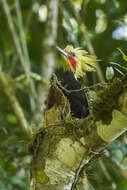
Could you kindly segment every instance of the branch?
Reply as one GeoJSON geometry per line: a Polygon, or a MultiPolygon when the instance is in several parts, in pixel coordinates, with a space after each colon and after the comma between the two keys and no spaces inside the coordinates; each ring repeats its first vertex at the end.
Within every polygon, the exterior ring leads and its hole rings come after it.
{"type": "Polygon", "coordinates": [[[4,73],[0,71],[0,87],[2,92],[4,93],[8,100],[18,120],[20,125],[19,125],[23,131],[27,134],[28,137],[30,137],[30,134],[29,125],[25,117],[22,109],[14,93],[12,87],[11,89],[11,85],[10,85],[8,80],[7,79],[7,78],[4,73]]]}
{"type": "MultiPolygon", "coordinates": [[[[43,36],[44,41],[43,42],[43,59],[42,63],[41,72],[42,77],[48,81],[49,81],[52,75],[53,69],[54,71],[55,57],[55,49],[57,33],[57,25],[58,7],[58,0],[49,0],[48,3],[48,12],[49,12],[48,16],[48,20],[46,25],[45,36],[44,38],[43,36]]],[[[44,121],[43,114],[46,107],[45,102],[46,101],[49,90],[49,86],[48,85],[44,85],[40,84],[38,88],[38,99],[37,110],[38,110],[35,116],[35,122],[42,125],[43,121],[44,121]]]]}
{"type": "Polygon", "coordinates": [[[109,84],[110,83],[99,83],[92,85],[88,87],[88,86],[83,87],[79,89],[73,90],[69,90],[62,86],[61,84],[57,79],[56,77],[55,79],[57,84],[59,88],[63,90],[65,93],[70,94],[74,92],[78,92],[84,90],[84,92],[88,92],[89,90],[93,88],[98,87],[106,88],[109,84]]]}
{"type": "Polygon", "coordinates": [[[29,80],[30,84],[30,89],[31,93],[29,93],[30,100],[31,106],[31,110],[34,111],[36,106],[35,103],[36,93],[34,82],[30,77],[30,73],[31,69],[30,64],[30,60],[28,52],[28,50],[25,38],[25,34],[22,20],[21,11],[20,7],[19,0],[15,0],[16,11],[18,20],[19,31],[21,40],[22,47],[25,61],[28,72],[27,75],[27,79],[29,80]]]}
{"type": "Polygon", "coordinates": [[[31,106],[31,110],[35,109],[35,99],[36,95],[34,85],[32,80],[30,80],[30,62],[29,58],[26,44],[25,39],[23,27],[22,20],[20,12],[20,9],[19,4],[16,0],[16,9],[18,17],[19,26],[21,37],[21,39],[23,47],[24,54],[23,54],[21,46],[19,41],[18,36],[15,29],[10,12],[8,4],[6,0],[1,0],[5,14],[8,24],[13,40],[17,54],[18,57],[23,68],[25,74],[26,74],[30,87],[29,85],[30,91],[30,96],[31,106]]]}
{"type": "Polygon", "coordinates": [[[19,59],[25,73],[28,73],[28,67],[26,65],[26,61],[25,63],[24,58],[20,44],[16,31],[14,27],[14,25],[12,21],[12,18],[10,12],[9,7],[6,0],[1,0],[2,6],[3,4],[3,8],[8,24],[13,40],[14,44],[16,49],[17,55],[19,59]]]}

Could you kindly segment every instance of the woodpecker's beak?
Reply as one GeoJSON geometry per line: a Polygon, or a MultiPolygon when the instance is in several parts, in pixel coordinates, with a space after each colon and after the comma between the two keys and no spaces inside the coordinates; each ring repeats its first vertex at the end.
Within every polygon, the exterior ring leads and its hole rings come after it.
{"type": "Polygon", "coordinates": [[[68,53],[61,49],[60,47],[56,46],[56,47],[64,56],[68,58],[69,57],[68,53]]]}

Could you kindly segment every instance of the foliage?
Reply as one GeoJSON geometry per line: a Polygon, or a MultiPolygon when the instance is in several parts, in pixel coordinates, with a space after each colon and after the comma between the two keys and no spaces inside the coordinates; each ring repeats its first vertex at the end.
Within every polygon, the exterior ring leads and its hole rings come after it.
{"type": "MultiPolygon", "coordinates": [[[[126,70],[127,53],[126,49],[127,39],[127,27],[126,0],[80,0],[72,1],[64,0],[59,2],[58,33],[57,44],[63,48],[68,44],[72,44],[75,46],[80,46],[88,50],[91,43],[96,55],[101,60],[99,64],[101,68],[106,81],[109,82],[115,77],[120,77],[126,73],[127,69],[126,70]],[[82,27],[84,24],[84,34],[82,31],[82,27]],[[117,48],[121,48],[118,52],[117,48]]],[[[1,125],[0,132],[0,189],[5,190],[18,190],[23,189],[27,190],[29,185],[29,175],[28,171],[30,166],[31,157],[28,154],[25,142],[26,138],[20,128],[16,117],[7,101],[0,87],[1,92],[0,95],[0,108],[1,112],[0,121],[1,125]]],[[[116,142],[114,142],[109,146],[107,151],[103,160],[103,164],[106,169],[105,171],[102,165],[99,161],[93,164],[92,168],[88,168],[88,178],[91,185],[91,189],[108,189],[125,190],[127,186],[127,140],[125,136],[123,136],[116,142]]],[[[40,73],[43,54],[42,43],[44,34],[44,30],[47,23],[47,1],[24,0],[20,0],[21,12],[23,20],[24,29],[32,70],[32,72],[40,73]]],[[[12,77],[14,81],[10,81],[12,85],[16,90],[16,95],[23,108],[26,117],[30,120],[32,113],[30,110],[30,104],[27,91],[27,82],[26,78],[17,82],[15,79],[23,74],[23,70],[21,66],[15,49],[10,31],[8,27],[7,21],[2,7],[0,7],[0,67],[4,72],[12,77]]],[[[15,8],[15,0],[8,0],[13,22],[21,44],[22,44],[19,27],[19,24],[15,8]]],[[[89,85],[95,83],[99,80],[97,76],[88,73],[82,82],[83,86],[85,84],[89,85]]],[[[58,76],[62,76],[61,65],[61,59],[59,54],[56,59],[56,72],[58,76]]]]}
{"type": "Polygon", "coordinates": [[[1,116],[0,119],[1,124],[0,133],[0,183],[0,189],[4,190],[21,189],[28,190],[29,180],[28,175],[29,177],[28,169],[29,171],[30,166],[31,156],[27,154],[26,145],[24,139],[24,134],[19,130],[17,120],[14,114],[13,114],[3,98],[4,97],[0,97],[0,106],[2,110],[1,116]]]}

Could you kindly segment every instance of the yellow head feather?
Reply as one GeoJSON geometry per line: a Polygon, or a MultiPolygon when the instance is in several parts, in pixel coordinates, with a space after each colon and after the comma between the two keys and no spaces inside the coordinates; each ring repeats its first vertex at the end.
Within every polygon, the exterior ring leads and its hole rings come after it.
{"type": "Polygon", "coordinates": [[[70,70],[75,73],[75,77],[76,79],[82,77],[85,73],[85,71],[95,71],[96,69],[96,62],[99,60],[95,57],[97,56],[89,55],[87,51],[82,49],[83,48],[77,47],[79,48],[73,48],[73,46],[71,45],[69,45],[63,50],[69,54],[72,53],[76,54],[75,55],[75,57],[74,57],[77,63],[76,70],[73,68],[69,60],[69,59],[64,56],[62,56],[63,58],[63,69],[66,70],[70,70]]]}

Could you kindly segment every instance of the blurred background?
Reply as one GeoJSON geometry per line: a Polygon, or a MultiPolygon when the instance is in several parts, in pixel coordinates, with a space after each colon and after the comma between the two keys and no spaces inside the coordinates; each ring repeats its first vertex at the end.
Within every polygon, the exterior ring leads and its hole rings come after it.
{"type": "MultiPolygon", "coordinates": [[[[112,81],[114,77],[122,77],[125,73],[126,59],[123,59],[118,47],[127,55],[127,4],[126,0],[60,0],[59,3],[58,26],[58,31],[57,44],[62,48],[69,44],[72,44],[76,47],[82,47],[87,50],[90,54],[95,54],[100,59],[99,63],[99,67],[101,70],[100,77],[95,73],[88,73],[81,82],[84,85],[89,85],[104,81],[108,82],[112,81]]],[[[17,120],[5,98],[0,92],[0,190],[28,190],[29,188],[30,165],[31,157],[28,153],[24,135],[18,126],[17,120]]],[[[87,169],[86,173],[88,178],[88,190],[127,190],[127,140],[126,133],[116,141],[111,144],[105,152],[103,156],[98,161],[94,161],[91,166],[87,169]]],[[[43,47],[42,45],[48,13],[47,5],[48,1],[46,0],[20,0],[20,10],[22,17],[25,34],[25,38],[27,43],[30,60],[33,72],[40,73],[40,67],[43,55],[43,47]]],[[[22,73],[22,70],[14,47],[12,38],[9,30],[8,25],[1,3],[0,4],[0,66],[4,71],[6,73],[15,78],[22,73]]],[[[23,107],[26,116],[29,120],[31,116],[29,108],[28,98],[26,94],[26,84],[24,79],[16,92],[18,99],[23,107]]],[[[15,6],[16,0],[7,0],[11,14],[12,19],[20,39],[19,22],[15,6]]],[[[55,71],[59,79],[62,74],[61,59],[60,55],[56,51],[56,58],[55,71]]],[[[77,188],[79,190],[83,190],[83,186],[79,184],[77,188]]]]}

